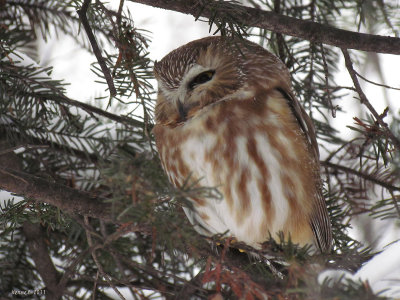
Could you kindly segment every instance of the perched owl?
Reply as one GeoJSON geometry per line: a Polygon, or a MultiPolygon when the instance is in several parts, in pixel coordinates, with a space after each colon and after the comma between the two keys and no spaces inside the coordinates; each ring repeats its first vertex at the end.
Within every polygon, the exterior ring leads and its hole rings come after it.
{"type": "Polygon", "coordinates": [[[215,187],[221,195],[220,199],[209,197],[191,198],[193,209],[185,208],[185,213],[198,232],[205,235],[223,233],[256,248],[271,235],[276,238],[278,232],[282,231],[285,237],[301,245],[312,243],[322,251],[330,251],[332,239],[331,227],[326,205],[321,192],[321,181],[319,171],[319,152],[313,125],[310,119],[293,94],[288,70],[278,58],[260,46],[248,41],[239,41],[235,44],[226,37],[207,37],[187,44],[171,52],[155,65],[154,71],[159,87],[155,112],[156,124],[153,130],[162,165],[171,182],[178,187],[188,183],[203,187],[215,187]]]}

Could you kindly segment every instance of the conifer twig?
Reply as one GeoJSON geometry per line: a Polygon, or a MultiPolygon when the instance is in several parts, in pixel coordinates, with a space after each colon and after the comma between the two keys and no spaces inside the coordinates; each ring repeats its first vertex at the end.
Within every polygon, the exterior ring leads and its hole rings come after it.
{"type": "MultiPolygon", "coordinates": [[[[98,249],[99,249],[103,247],[100,245],[96,245],[94,244],[91,236],[91,232],[87,229],[85,229],[88,245],[92,248],[91,255],[97,267],[98,271],[101,275],[108,283],[114,291],[122,300],[126,300],[125,298],[120,292],[114,284],[110,275],[107,274],[104,270],[97,256],[96,251],[98,249]]],[[[88,216],[84,216],[84,224],[94,232],[95,231],[91,226],[89,222],[88,216]]]]}
{"type": "Polygon", "coordinates": [[[109,88],[111,97],[115,97],[117,93],[113,81],[111,74],[101,54],[101,51],[96,40],[94,35],[92,31],[86,15],[91,0],[85,0],[81,8],[77,12],[84,28],[86,32],[94,53],[96,57],[104,75],[109,88]]]}
{"type": "MultiPolygon", "coordinates": [[[[134,126],[139,127],[143,127],[143,123],[129,117],[123,116],[119,116],[96,107],[86,103],[69,98],[66,96],[58,89],[44,81],[36,78],[28,77],[22,75],[18,73],[13,72],[11,76],[19,79],[24,82],[28,85],[36,85],[41,86],[50,90],[54,92],[54,94],[48,93],[39,96],[45,99],[53,101],[56,103],[63,103],[72,106],[78,107],[82,109],[91,115],[96,114],[110,119],[117,122],[134,126]]],[[[7,68],[7,72],[11,69],[7,66],[2,66],[3,68],[7,68]]],[[[31,95],[34,96],[34,94],[31,95]]]]}
{"type": "Polygon", "coordinates": [[[42,178],[23,172],[8,168],[4,168],[0,167],[0,189],[5,190],[24,197],[33,199],[34,201],[47,203],[55,206],[67,213],[85,215],[111,222],[113,221],[110,212],[110,205],[101,202],[101,200],[92,196],[88,193],[81,191],[56,183],[51,182],[42,178]]]}
{"type": "Polygon", "coordinates": [[[393,133],[388,126],[383,120],[382,116],[378,114],[378,113],[369,101],[362,89],[359,83],[356,72],[353,68],[353,64],[347,49],[341,49],[344,56],[345,62],[346,67],[348,71],[353,82],[355,88],[360,98],[360,102],[365,105],[375,118],[379,125],[380,125],[387,136],[392,142],[399,152],[400,149],[400,141],[393,133]]]}
{"type": "Polygon", "coordinates": [[[380,180],[374,176],[370,174],[368,174],[358,171],[353,168],[348,167],[330,162],[326,160],[327,161],[322,161],[320,162],[322,166],[328,167],[333,169],[342,171],[346,173],[355,175],[368,181],[372,182],[385,188],[389,190],[390,191],[400,191],[400,187],[392,185],[384,181],[380,180]]]}

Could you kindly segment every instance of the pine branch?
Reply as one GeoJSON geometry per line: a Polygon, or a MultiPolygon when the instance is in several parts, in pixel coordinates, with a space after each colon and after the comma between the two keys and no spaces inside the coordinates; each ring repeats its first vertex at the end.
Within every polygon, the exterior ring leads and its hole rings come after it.
{"type": "Polygon", "coordinates": [[[193,286],[193,291],[192,295],[201,299],[205,299],[209,293],[205,288],[201,287],[197,287],[190,283],[187,279],[166,271],[161,268],[154,268],[153,265],[149,264],[138,263],[138,262],[117,252],[113,249],[107,249],[112,253],[117,256],[122,263],[126,266],[142,275],[142,279],[148,284],[146,288],[148,289],[152,289],[159,292],[168,299],[179,299],[174,297],[177,289],[178,291],[180,286],[193,286]],[[173,284],[170,283],[171,280],[175,280],[173,284]]]}
{"type": "Polygon", "coordinates": [[[342,50],[345,60],[346,67],[352,79],[355,88],[360,98],[360,102],[365,105],[375,118],[378,123],[383,129],[387,137],[389,137],[392,142],[399,151],[400,149],[400,139],[394,135],[387,125],[383,120],[383,116],[379,115],[366,96],[362,90],[358,80],[357,75],[354,69],[353,70],[353,65],[349,54],[346,48],[342,50]]]}
{"type": "MultiPolygon", "coordinates": [[[[359,33],[336,28],[315,22],[302,20],[255,8],[247,7],[232,3],[220,3],[219,5],[237,12],[236,18],[241,24],[251,27],[256,27],[291,36],[297,37],[311,42],[331,45],[342,48],[351,49],[381,53],[400,54],[400,38],[390,37],[368,34],[359,33]]],[[[178,1],[160,0],[130,0],[130,1],[156,7],[193,15],[195,17],[214,18],[216,12],[209,8],[211,4],[215,4],[215,0],[182,0],[178,1]]]]}
{"type": "MultiPolygon", "coordinates": [[[[16,66],[11,64],[1,63],[0,67],[4,74],[12,78],[18,79],[26,85],[30,87],[35,86],[39,87],[39,92],[32,91],[32,97],[36,96],[40,96],[41,99],[45,99],[53,101],[57,103],[61,103],[81,108],[89,114],[96,114],[117,122],[120,123],[130,125],[137,127],[142,127],[145,125],[141,122],[125,116],[119,116],[101,109],[85,103],[69,98],[65,96],[62,89],[54,84],[54,81],[48,80],[47,81],[42,78],[38,78],[29,74],[24,74],[21,72],[30,72],[35,71],[37,74],[38,70],[34,66],[26,67],[16,66]]],[[[23,92],[19,91],[20,95],[23,92]]]]}
{"type": "Polygon", "coordinates": [[[46,243],[43,234],[42,230],[39,224],[34,224],[27,221],[23,224],[23,232],[26,237],[31,256],[35,264],[36,268],[44,282],[49,293],[46,298],[56,299],[60,299],[64,293],[65,285],[61,287],[58,283],[59,275],[50,257],[46,243]]]}
{"type": "Polygon", "coordinates": [[[389,190],[390,191],[400,191],[400,187],[399,187],[392,185],[385,181],[380,180],[374,176],[370,174],[368,174],[358,171],[353,168],[348,167],[341,165],[329,162],[330,161],[321,161],[321,165],[335,170],[339,170],[349,174],[352,174],[381,186],[389,190]]]}
{"type": "Polygon", "coordinates": [[[84,110],[91,115],[93,113],[104,117],[110,120],[123,124],[130,125],[136,127],[143,127],[146,125],[142,122],[126,116],[117,115],[109,112],[88,104],[67,97],[63,95],[46,95],[46,99],[71,105],[72,106],[78,107],[84,110]]]}
{"type": "MultiPolygon", "coordinates": [[[[58,34],[58,30],[71,37],[78,44],[83,48],[91,51],[86,42],[83,35],[79,34],[80,20],[73,13],[72,7],[74,6],[73,1],[47,1],[43,0],[31,1],[20,0],[10,1],[7,0],[5,14],[13,20],[14,25],[21,30],[23,28],[26,36],[23,40],[31,41],[36,40],[37,31],[39,30],[45,40],[51,37],[52,34],[58,34]],[[54,29],[54,33],[51,29],[50,28],[54,29]]],[[[98,26],[95,25],[91,27],[98,33],[105,37],[104,41],[110,38],[109,32],[98,26]]]]}
{"type": "Polygon", "coordinates": [[[109,205],[101,202],[100,198],[96,198],[85,192],[70,188],[66,186],[48,181],[42,178],[9,168],[0,167],[0,189],[8,191],[31,199],[37,202],[47,203],[55,206],[67,213],[83,215],[101,219],[105,221],[112,222],[112,219],[109,205]]]}
{"type": "MultiPolygon", "coordinates": [[[[110,275],[105,272],[100,262],[96,253],[96,250],[102,246],[96,246],[94,245],[90,231],[86,228],[86,235],[88,243],[88,245],[92,248],[91,255],[97,267],[98,272],[97,278],[99,274],[104,278],[105,278],[109,285],[120,298],[121,299],[125,300],[125,298],[116,287],[112,281],[111,279],[112,279],[110,275]]],[[[92,229],[90,225],[87,216],[85,216],[84,219],[85,225],[90,228],[91,231],[94,232],[93,227],[92,229]]]]}
{"type": "Polygon", "coordinates": [[[31,136],[27,137],[26,135],[19,132],[9,125],[0,125],[0,133],[8,131],[10,133],[15,137],[18,142],[17,146],[12,147],[0,152],[0,155],[6,154],[8,152],[24,148],[27,150],[38,149],[42,148],[51,151],[53,150],[64,154],[71,155],[80,159],[93,163],[98,163],[98,156],[92,153],[88,153],[81,150],[76,149],[68,145],[62,145],[53,141],[50,141],[46,139],[42,139],[35,137],[31,136]]]}

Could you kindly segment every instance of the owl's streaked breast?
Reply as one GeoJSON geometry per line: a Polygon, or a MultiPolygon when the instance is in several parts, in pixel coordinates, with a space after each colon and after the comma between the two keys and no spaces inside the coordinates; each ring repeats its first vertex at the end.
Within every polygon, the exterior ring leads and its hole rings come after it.
{"type": "Polygon", "coordinates": [[[312,179],[314,175],[314,167],[307,148],[304,136],[302,135],[286,101],[278,91],[273,90],[249,99],[232,99],[218,102],[203,108],[197,115],[186,122],[175,126],[155,125],[154,132],[162,163],[171,182],[178,186],[182,186],[188,178],[199,185],[206,187],[215,187],[222,194],[222,199],[210,198],[192,199],[196,211],[184,210],[192,223],[202,225],[195,228],[200,232],[207,235],[229,231],[228,235],[255,247],[280,231],[284,232],[286,237],[290,233],[293,241],[303,244],[312,242],[313,236],[309,223],[312,202],[310,200],[316,195],[316,187],[312,179]]]}

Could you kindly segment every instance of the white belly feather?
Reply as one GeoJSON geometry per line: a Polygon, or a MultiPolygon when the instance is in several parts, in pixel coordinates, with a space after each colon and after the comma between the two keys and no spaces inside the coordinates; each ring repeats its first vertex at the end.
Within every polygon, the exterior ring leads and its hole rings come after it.
{"type": "MultiPolygon", "coordinates": [[[[222,167],[218,169],[216,174],[213,162],[206,159],[205,154],[215,149],[216,143],[218,143],[217,136],[223,136],[223,132],[229,124],[220,127],[220,132],[209,132],[201,130],[193,130],[193,128],[201,128],[200,120],[193,120],[188,124],[183,125],[192,127],[192,134],[183,143],[180,147],[184,162],[190,169],[192,178],[198,179],[201,186],[208,187],[214,187],[222,193],[222,199],[210,198],[206,199],[207,205],[195,205],[195,212],[185,207],[185,212],[190,220],[201,234],[207,235],[227,232],[227,236],[233,236],[237,239],[258,248],[260,243],[268,239],[269,233],[273,235],[282,229],[287,219],[289,208],[288,202],[284,195],[279,164],[280,154],[273,150],[267,136],[264,132],[253,132],[256,149],[259,155],[268,168],[270,175],[268,179],[263,178],[259,168],[247,151],[249,139],[242,135],[235,137],[236,150],[230,153],[235,161],[235,167],[233,171],[228,165],[224,166],[224,158],[215,153],[215,159],[222,163],[222,167]],[[258,180],[268,180],[270,190],[273,213],[276,217],[267,230],[261,225],[271,220],[265,220],[266,216],[261,202],[265,201],[257,184],[258,180]],[[240,170],[245,168],[249,169],[246,187],[250,200],[247,216],[238,221],[241,211],[242,200],[237,192],[237,187],[240,183],[240,170]],[[231,197],[233,201],[233,210],[225,200],[222,185],[230,186],[231,197]],[[202,216],[208,216],[204,221],[202,216]],[[234,212],[239,211],[239,216],[234,212]],[[207,228],[208,232],[202,229],[207,228]]],[[[217,145],[222,148],[227,145],[217,145]]]]}

